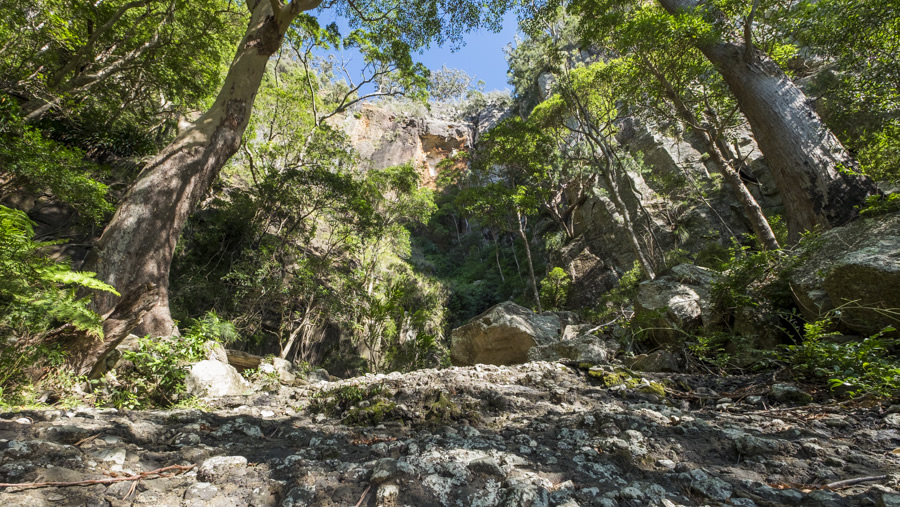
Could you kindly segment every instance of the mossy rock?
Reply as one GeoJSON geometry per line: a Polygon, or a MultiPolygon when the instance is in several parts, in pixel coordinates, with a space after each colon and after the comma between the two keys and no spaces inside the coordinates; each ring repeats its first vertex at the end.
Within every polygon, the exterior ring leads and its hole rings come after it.
{"type": "Polygon", "coordinates": [[[660,383],[651,381],[647,384],[643,384],[637,387],[637,391],[656,395],[660,397],[660,398],[664,398],[666,394],[665,387],[660,383]]]}
{"type": "Polygon", "coordinates": [[[345,424],[366,425],[376,425],[386,420],[395,418],[394,409],[397,407],[395,403],[385,400],[377,400],[367,406],[363,407],[355,407],[349,410],[342,420],[345,424]]]}
{"type": "Polygon", "coordinates": [[[462,418],[463,412],[456,403],[455,403],[443,392],[436,392],[434,397],[428,396],[423,406],[423,413],[426,421],[434,423],[445,423],[462,418]]]}

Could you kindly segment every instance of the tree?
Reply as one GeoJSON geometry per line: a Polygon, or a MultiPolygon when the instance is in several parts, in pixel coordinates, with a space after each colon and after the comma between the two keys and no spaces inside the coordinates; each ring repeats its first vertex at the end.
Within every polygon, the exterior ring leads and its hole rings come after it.
{"type": "Polygon", "coordinates": [[[785,33],[781,36],[795,40],[821,59],[814,68],[816,72],[808,88],[823,119],[848,148],[857,154],[862,169],[874,179],[900,180],[900,58],[896,58],[900,51],[900,11],[892,0],[823,0],[815,2],[805,1],[775,13],[777,26],[785,33]]]}
{"type": "MultiPolygon", "coordinates": [[[[210,108],[145,165],[137,181],[126,194],[89,261],[99,276],[125,294],[154,281],[161,289],[161,302],[145,319],[141,332],[162,336],[177,332],[168,307],[168,274],[175,245],[187,218],[204,195],[228,159],[238,150],[261,81],[270,57],[281,47],[285,34],[300,14],[319,6],[322,0],[292,0],[284,4],[279,0],[252,0],[245,3],[251,15],[247,28],[218,95],[210,108]]],[[[463,29],[485,25],[495,27],[508,2],[497,0],[486,5],[474,6],[467,2],[444,1],[433,3],[386,1],[361,6],[355,3],[327,3],[326,7],[337,7],[338,13],[351,15],[351,22],[358,25],[377,20],[376,33],[380,47],[388,47],[395,56],[406,55],[402,62],[404,71],[414,71],[408,49],[430,42],[458,41],[463,29]]],[[[100,312],[114,306],[115,298],[103,297],[97,301],[100,312]]]]}
{"type": "Polygon", "coordinates": [[[633,192],[634,185],[624,167],[613,138],[615,129],[613,122],[618,114],[616,106],[617,95],[616,84],[620,80],[614,75],[620,70],[601,61],[588,66],[574,69],[560,79],[553,89],[558,92],[541,104],[532,112],[532,120],[538,124],[557,131],[567,131],[575,136],[569,157],[588,161],[593,170],[599,174],[610,199],[623,222],[623,228],[631,244],[634,254],[647,278],[652,279],[656,277],[654,262],[638,236],[639,228],[624,199],[625,192],[633,192]]]}
{"type": "Polygon", "coordinates": [[[4,76],[3,89],[24,99],[23,109],[25,122],[34,123],[56,110],[68,115],[86,107],[105,109],[106,118],[114,121],[123,113],[167,116],[171,118],[199,104],[219,81],[229,46],[236,42],[242,17],[231,2],[220,0],[116,0],[94,3],[44,1],[24,2],[5,0],[0,3],[0,49],[0,69],[4,76]]]}
{"type": "MultiPolygon", "coordinates": [[[[668,14],[695,28],[692,36],[695,45],[716,68],[734,95],[753,132],[755,138],[769,165],[783,198],[790,241],[797,241],[801,233],[819,226],[828,228],[843,224],[855,216],[856,206],[864,204],[867,197],[877,192],[873,182],[858,172],[855,161],[810,106],[807,98],[770,56],[755,45],[752,36],[755,8],[741,14],[743,18],[743,36],[738,35],[726,13],[713,5],[696,0],[658,0],[668,14]]],[[[629,0],[575,0],[574,5],[584,22],[589,39],[594,20],[611,19],[621,21],[639,12],[638,4],[629,0]]]]}
{"type": "Polygon", "coordinates": [[[602,39],[592,41],[599,44],[602,52],[620,56],[608,63],[621,67],[619,90],[621,98],[627,101],[632,111],[644,118],[664,123],[675,121],[698,133],[714,166],[724,178],[732,193],[741,205],[760,244],[766,249],[779,249],[779,244],[761,208],[742,180],[740,174],[744,164],[737,149],[730,144],[729,133],[745,124],[727,87],[687,35],[692,31],[692,25],[685,25],[654,4],[646,4],[610,29],[602,39]]]}
{"type": "Polygon", "coordinates": [[[474,78],[461,69],[453,69],[443,66],[440,71],[432,72],[429,78],[429,84],[428,89],[430,98],[436,101],[442,102],[459,101],[466,97],[474,78]]]}

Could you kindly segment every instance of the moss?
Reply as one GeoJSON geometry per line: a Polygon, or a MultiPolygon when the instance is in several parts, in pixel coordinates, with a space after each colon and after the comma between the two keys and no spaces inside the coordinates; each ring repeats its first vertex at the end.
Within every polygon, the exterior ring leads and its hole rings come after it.
{"type": "Polygon", "coordinates": [[[649,384],[645,384],[638,387],[638,391],[651,394],[654,394],[664,399],[666,393],[665,388],[661,383],[651,381],[649,384]]]}
{"type": "Polygon", "coordinates": [[[379,400],[366,407],[353,407],[342,420],[346,424],[369,425],[376,425],[392,417],[397,404],[384,400],[379,400]]]}
{"type": "Polygon", "coordinates": [[[462,410],[443,392],[436,392],[433,401],[427,401],[423,407],[423,411],[426,421],[434,423],[445,422],[449,422],[453,420],[461,418],[462,414],[462,410]]]}
{"type": "Polygon", "coordinates": [[[594,366],[592,363],[586,362],[582,362],[578,364],[578,368],[582,370],[589,370],[594,366]]]}

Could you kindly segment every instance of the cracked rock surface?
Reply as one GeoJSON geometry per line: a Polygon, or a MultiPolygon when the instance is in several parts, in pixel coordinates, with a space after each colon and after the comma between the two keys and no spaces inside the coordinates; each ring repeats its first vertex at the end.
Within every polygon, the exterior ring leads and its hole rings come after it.
{"type": "Polygon", "coordinates": [[[590,370],[560,363],[537,362],[514,366],[480,366],[377,375],[305,385],[212,400],[210,410],[131,411],[108,409],[45,410],[0,414],[0,483],[103,481],[121,479],[175,465],[183,467],[139,480],[62,487],[0,488],[0,503],[5,506],[82,505],[260,506],[399,505],[522,506],[828,505],[873,506],[900,505],[900,407],[886,403],[815,403],[777,401],[762,377],[712,377],[647,373],[634,382],[614,383],[590,370]],[[647,385],[666,385],[666,397],[647,385]],[[823,486],[861,477],[866,481],[823,486]]]}

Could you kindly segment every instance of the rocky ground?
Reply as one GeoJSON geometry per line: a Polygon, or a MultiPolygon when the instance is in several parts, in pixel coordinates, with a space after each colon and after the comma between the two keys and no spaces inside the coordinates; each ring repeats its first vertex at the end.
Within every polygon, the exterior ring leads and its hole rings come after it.
{"type": "Polygon", "coordinates": [[[673,374],[635,374],[610,368],[536,361],[515,367],[479,366],[362,377],[334,382],[323,380],[287,387],[273,383],[249,396],[215,399],[210,410],[118,411],[112,409],[48,410],[0,414],[0,481],[9,483],[89,481],[86,485],[24,488],[6,485],[0,492],[0,504],[7,505],[285,505],[411,505],[514,506],[829,505],[900,506],[900,405],[864,400],[841,404],[827,400],[810,401],[807,394],[772,376],[722,378],[673,374]]]}

